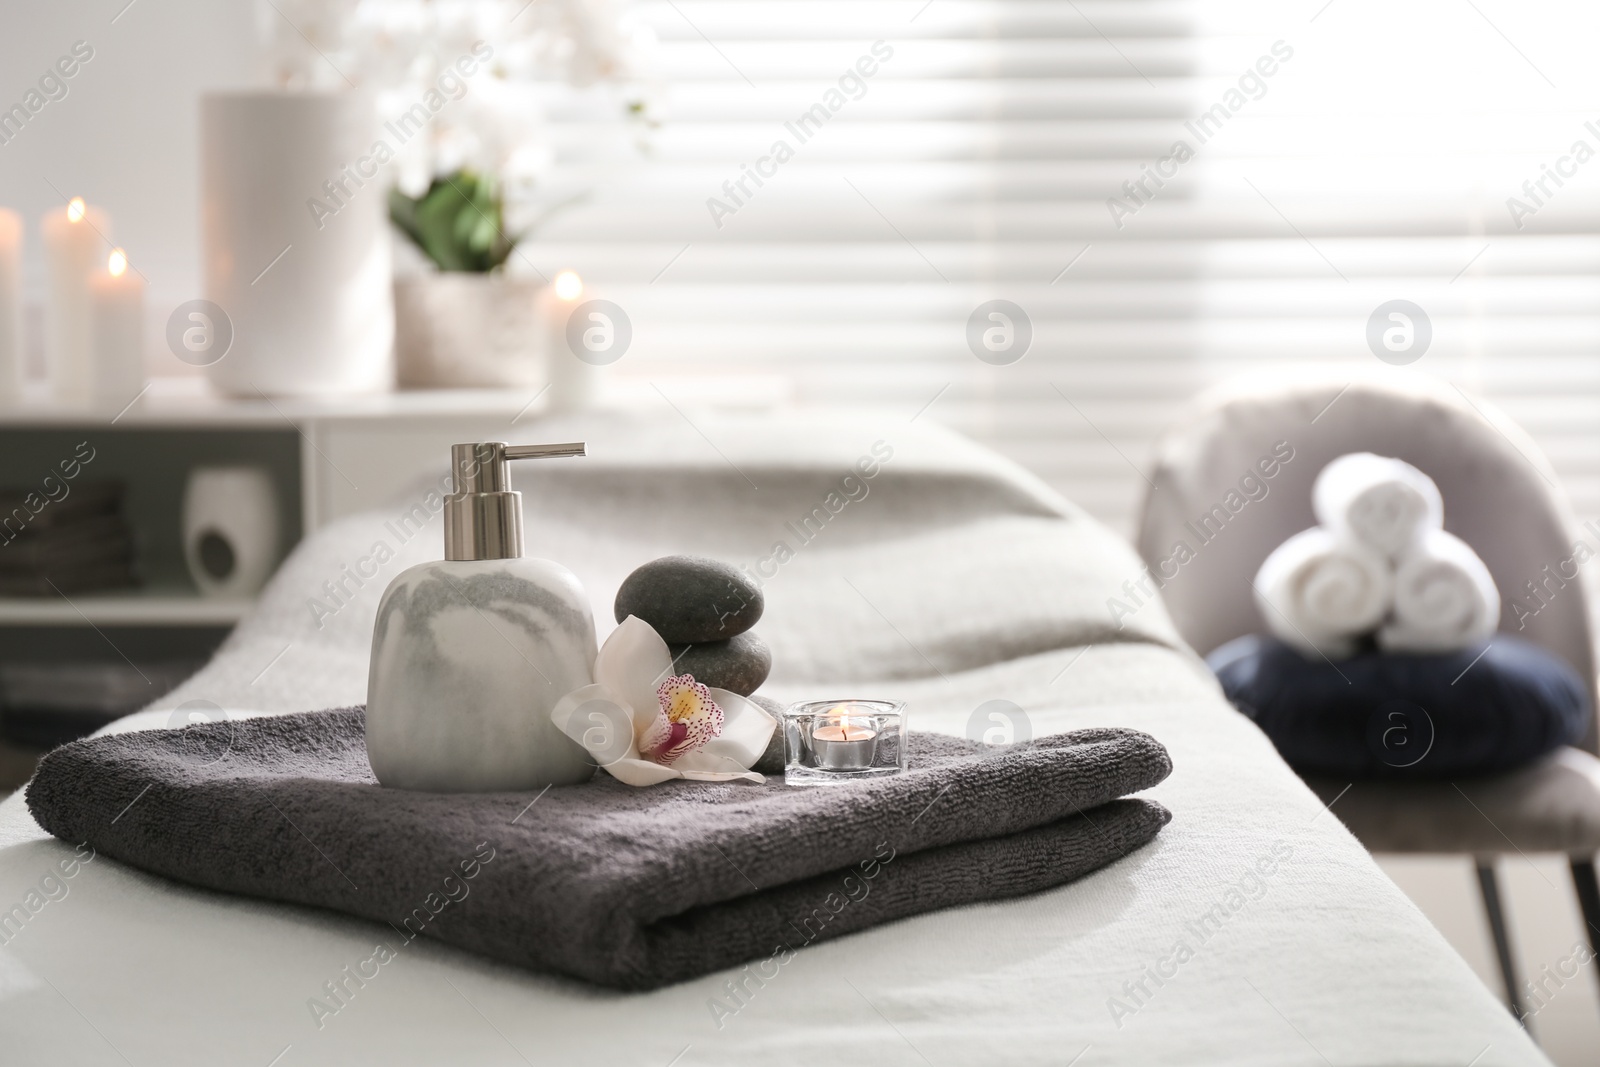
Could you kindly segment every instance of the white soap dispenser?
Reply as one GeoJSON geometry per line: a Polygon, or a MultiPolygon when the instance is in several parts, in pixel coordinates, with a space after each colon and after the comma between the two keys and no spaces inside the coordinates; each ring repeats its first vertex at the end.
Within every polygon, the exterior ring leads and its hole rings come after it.
{"type": "Polygon", "coordinates": [[[371,654],[365,731],[370,765],[382,786],[439,792],[521,791],[586,781],[595,766],[583,748],[555,727],[549,713],[561,696],[591,682],[597,647],[591,607],[582,586],[568,569],[548,560],[523,558],[521,494],[510,489],[508,460],[585,455],[584,444],[512,446],[490,442],[452,446],[456,490],[444,504],[445,560],[416,565],[397,576],[385,592],[378,610],[371,654]]]}

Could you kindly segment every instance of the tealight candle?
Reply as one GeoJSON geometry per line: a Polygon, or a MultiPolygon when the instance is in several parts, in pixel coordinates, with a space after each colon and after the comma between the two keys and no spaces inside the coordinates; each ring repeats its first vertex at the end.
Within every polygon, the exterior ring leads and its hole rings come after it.
{"type": "Polygon", "coordinates": [[[812,734],[813,749],[816,753],[818,766],[826,770],[841,771],[861,770],[871,766],[876,747],[877,731],[870,726],[871,720],[861,717],[852,718],[846,705],[831,710],[818,719],[812,734]]]}
{"type": "Polygon", "coordinates": [[[22,384],[25,377],[22,326],[21,263],[24,233],[21,218],[14,212],[0,208],[0,402],[14,401],[20,397],[22,384]]]}
{"type": "Polygon", "coordinates": [[[796,703],[783,710],[785,783],[792,786],[840,785],[903,772],[907,769],[906,715],[903,701],[853,698],[796,703]]]}
{"type": "Polygon", "coordinates": [[[108,404],[119,406],[130,403],[144,387],[143,345],[144,280],[130,268],[125,251],[118,247],[109,254],[106,270],[95,274],[90,283],[93,390],[96,399],[108,404]]]}
{"type": "Polygon", "coordinates": [[[46,326],[46,348],[50,377],[56,398],[72,401],[86,401],[91,395],[91,319],[90,286],[109,221],[103,213],[87,206],[80,196],[63,208],[48,213],[41,223],[48,274],[48,314],[46,326]]]}

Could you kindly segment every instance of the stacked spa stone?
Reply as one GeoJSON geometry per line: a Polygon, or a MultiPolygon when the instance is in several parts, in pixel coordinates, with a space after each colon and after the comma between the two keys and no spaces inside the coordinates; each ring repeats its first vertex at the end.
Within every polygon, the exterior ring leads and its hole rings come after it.
{"type": "Polygon", "coordinates": [[[766,679],[772,665],[769,647],[751,629],[763,613],[764,602],[760,590],[744,574],[726,563],[704,557],[680,556],[661,557],[636,569],[621,585],[613,607],[618,623],[632,615],[651,625],[669,646],[677,674],[692,674],[697,682],[750,697],[766,679]]]}
{"type": "MultiPolygon", "coordinates": [[[[778,719],[784,707],[770,698],[754,694],[771,670],[771,651],[751,629],[761,616],[765,604],[760,589],[735,567],[707,557],[678,555],[660,558],[638,568],[621,584],[613,607],[619,624],[631,614],[650,624],[669,646],[676,674],[688,674],[709,687],[724,689],[748,697],[778,719]]],[[[782,729],[774,731],[766,753],[752,768],[764,774],[781,774],[784,767],[782,729]]]]}

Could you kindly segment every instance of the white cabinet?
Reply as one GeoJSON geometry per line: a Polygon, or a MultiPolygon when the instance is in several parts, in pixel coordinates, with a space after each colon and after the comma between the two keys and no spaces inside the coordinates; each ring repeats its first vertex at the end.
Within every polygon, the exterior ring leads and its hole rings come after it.
{"type": "Polygon", "coordinates": [[[156,383],[126,411],[65,407],[35,400],[0,411],[0,487],[29,488],[86,440],[96,456],[82,477],[118,479],[127,485],[126,510],[135,533],[142,586],[126,592],[0,599],[0,627],[229,627],[249,609],[251,603],[200,597],[184,566],[180,535],[182,489],[189,469],[198,465],[245,463],[266,466],[278,491],[286,551],[307,533],[342,516],[390,504],[426,474],[446,470],[452,442],[516,439],[527,433],[540,405],[536,393],[470,390],[405,393],[331,401],[219,399],[201,391],[198,382],[156,383]]]}

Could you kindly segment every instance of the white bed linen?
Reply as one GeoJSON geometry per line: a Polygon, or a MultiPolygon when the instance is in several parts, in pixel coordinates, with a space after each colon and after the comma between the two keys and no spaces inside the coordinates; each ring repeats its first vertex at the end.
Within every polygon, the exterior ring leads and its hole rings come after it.
{"type": "MultiPolygon", "coordinates": [[[[595,459],[519,477],[528,499],[529,552],[567,562],[590,589],[603,638],[611,594],[632,565],[687,548],[754,565],[786,531],[880,438],[895,449],[862,500],[850,502],[768,582],[768,615],[757,628],[778,651],[778,669],[765,691],[784,699],[851,691],[908,698],[918,728],[965,732],[974,707],[1000,697],[1024,706],[1036,734],[1101,723],[1144,728],[1169,746],[1176,770],[1152,795],[1175,815],[1153,844],[1085,880],[1028,898],[935,913],[802,950],[720,1024],[711,999],[732,1007],[722,974],[646,994],[620,994],[515,970],[433,943],[413,942],[320,1023],[308,1002],[393,932],[343,915],[197,890],[97,857],[0,948],[0,1061],[23,1064],[680,1064],[1384,1064],[1493,1065],[1547,1063],[1490,992],[1244,718],[1228,707],[1196,658],[1178,644],[1157,602],[1115,620],[1110,608],[1062,614],[1062,600],[1097,606],[1141,570],[1131,551],[1017,469],[935,430],[696,419],[697,429],[587,421],[540,426],[540,439],[590,438],[595,459]]],[[[303,544],[213,663],[159,706],[202,698],[247,715],[360,702],[372,617],[383,585],[409,563],[439,556],[438,519],[319,628],[307,599],[386,538],[399,508],[332,526],[303,544]]],[[[0,910],[19,902],[72,849],[40,832],[16,795],[0,805],[0,910]]],[[[170,713],[153,709],[112,729],[164,727],[170,713]]]]}

